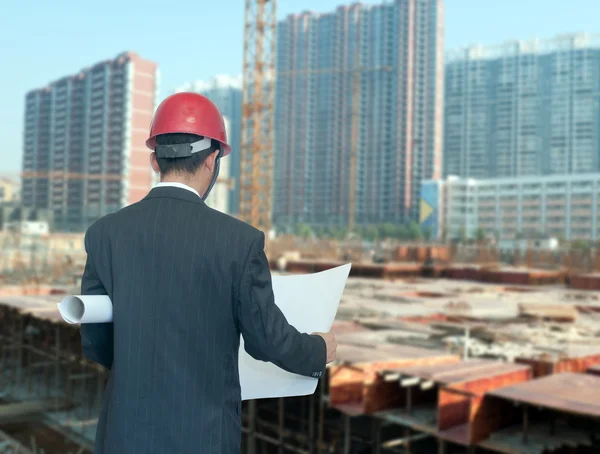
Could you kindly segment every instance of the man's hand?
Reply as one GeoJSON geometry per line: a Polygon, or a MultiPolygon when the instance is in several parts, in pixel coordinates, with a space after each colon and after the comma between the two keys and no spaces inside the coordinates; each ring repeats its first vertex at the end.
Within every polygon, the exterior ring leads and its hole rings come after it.
{"type": "Polygon", "coordinates": [[[317,335],[323,338],[326,344],[327,358],[326,363],[330,363],[336,359],[337,343],[335,336],[336,335],[331,332],[327,333],[314,333],[312,334],[317,335]]]}

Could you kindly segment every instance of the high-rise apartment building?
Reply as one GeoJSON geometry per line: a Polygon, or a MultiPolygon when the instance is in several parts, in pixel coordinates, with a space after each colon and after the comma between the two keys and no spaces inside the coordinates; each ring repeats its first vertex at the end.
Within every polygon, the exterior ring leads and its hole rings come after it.
{"type": "Polygon", "coordinates": [[[52,212],[56,230],[82,231],[100,217],[143,198],[155,181],[149,164],[149,152],[145,145],[157,97],[158,83],[158,72],[156,63],[141,58],[134,53],[126,52],[111,60],[103,61],[72,76],[67,76],[43,88],[31,91],[26,96],[22,190],[22,202],[25,207],[48,209],[52,212]]]}
{"type": "Polygon", "coordinates": [[[325,14],[305,13],[289,16],[279,24],[277,33],[273,215],[274,226],[287,228],[299,223],[346,226],[349,219],[353,199],[356,224],[401,222],[418,217],[420,180],[440,177],[442,164],[443,36],[443,6],[441,0],[396,0],[385,4],[340,6],[334,12],[325,14]],[[353,140],[358,141],[355,185],[351,184],[353,140]]]}
{"type": "Polygon", "coordinates": [[[570,35],[544,41],[515,42],[496,47],[475,47],[448,52],[445,72],[444,174],[466,178],[486,178],[536,175],[600,172],[600,40],[587,35],[570,35]]]}
{"type": "Polygon", "coordinates": [[[174,91],[176,92],[189,91],[201,94],[207,97],[217,105],[221,112],[229,120],[228,139],[232,148],[232,153],[222,161],[227,165],[225,160],[229,160],[229,176],[233,181],[233,185],[231,190],[228,195],[228,207],[226,211],[233,215],[237,215],[239,211],[239,188],[241,145],[242,101],[242,76],[219,75],[208,81],[198,81],[185,84],[174,91]]]}

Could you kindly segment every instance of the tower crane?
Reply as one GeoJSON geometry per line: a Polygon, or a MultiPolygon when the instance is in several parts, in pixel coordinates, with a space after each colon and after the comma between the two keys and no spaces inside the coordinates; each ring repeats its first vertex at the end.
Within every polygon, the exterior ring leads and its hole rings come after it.
{"type": "Polygon", "coordinates": [[[241,219],[268,234],[271,228],[271,214],[273,154],[275,59],[277,8],[277,0],[246,0],[245,5],[244,55],[243,62],[242,140],[240,171],[240,205],[239,214],[241,219]]]}

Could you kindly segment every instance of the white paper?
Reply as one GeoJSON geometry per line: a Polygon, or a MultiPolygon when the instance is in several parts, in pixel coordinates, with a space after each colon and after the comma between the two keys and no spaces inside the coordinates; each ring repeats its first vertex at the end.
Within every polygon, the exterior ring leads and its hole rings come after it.
{"type": "MultiPolygon", "coordinates": [[[[320,332],[328,332],[333,324],[351,267],[352,266],[348,264],[319,273],[306,275],[274,276],[272,281],[275,301],[291,325],[301,332],[307,333],[320,332]]],[[[319,379],[300,376],[287,372],[271,363],[267,363],[255,360],[245,352],[242,339],[239,355],[239,366],[242,400],[248,400],[266,398],[301,396],[314,394],[319,379]]]]}
{"type": "MultiPolygon", "coordinates": [[[[351,263],[318,273],[305,275],[274,276],[272,280],[275,301],[291,325],[301,332],[308,333],[330,331],[351,269],[351,263]]],[[[242,338],[239,353],[239,371],[242,400],[300,396],[314,394],[319,379],[296,375],[285,371],[274,364],[255,360],[245,352],[242,338]]],[[[108,296],[77,295],[64,298],[58,306],[61,316],[69,323],[103,323],[112,321],[112,304],[108,296]]]]}
{"type": "Polygon", "coordinates": [[[111,299],[106,295],[72,295],[64,298],[57,306],[62,317],[66,322],[71,324],[84,323],[103,323],[112,322],[113,310],[111,299]]]}

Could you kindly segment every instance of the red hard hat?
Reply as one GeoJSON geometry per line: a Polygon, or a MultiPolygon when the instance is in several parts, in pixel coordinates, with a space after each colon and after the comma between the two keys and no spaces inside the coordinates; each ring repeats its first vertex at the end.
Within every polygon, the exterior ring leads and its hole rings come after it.
{"type": "Polygon", "coordinates": [[[222,145],[222,156],[226,156],[231,152],[231,148],[227,141],[227,136],[223,118],[219,110],[214,103],[204,96],[196,93],[182,92],[170,96],[163,100],[156,111],[150,129],[149,137],[146,142],[147,147],[154,151],[156,146],[156,136],[164,134],[179,133],[194,134],[219,141],[222,145]]]}

